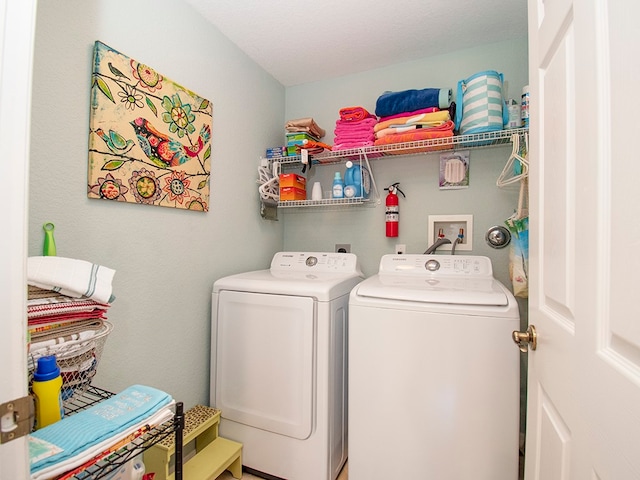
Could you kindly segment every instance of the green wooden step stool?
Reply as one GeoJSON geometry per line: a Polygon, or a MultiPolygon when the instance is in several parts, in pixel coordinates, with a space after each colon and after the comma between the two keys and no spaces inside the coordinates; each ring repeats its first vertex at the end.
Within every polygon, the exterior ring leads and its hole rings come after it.
{"type": "MultiPolygon", "coordinates": [[[[185,412],[185,424],[183,434],[183,444],[186,448],[191,442],[195,442],[195,455],[186,459],[183,465],[183,478],[190,480],[214,480],[226,470],[230,471],[234,478],[240,479],[242,475],[242,444],[219,436],[218,431],[221,410],[201,405],[197,405],[185,412]]],[[[154,445],[144,452],[145,472],[155,472],[155,480],[173,480],[175,464],[175,446],[173,437],[169,436],[162,441],[154,445]]]]}

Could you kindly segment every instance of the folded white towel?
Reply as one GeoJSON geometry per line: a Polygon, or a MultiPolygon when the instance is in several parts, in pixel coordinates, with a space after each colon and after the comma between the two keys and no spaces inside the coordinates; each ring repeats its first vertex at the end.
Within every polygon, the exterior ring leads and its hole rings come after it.
{"type": "Polygon", "coordinates": [[[112,281],[116,271],[106,267],[81,260],[55,256],[36,256],[28,258],[27,267],[27,274],[28,284],[41,288],[55,291],[71,297],[88,297],[103,303],[111,303],[114,299],[112,292],[112,281]]]}

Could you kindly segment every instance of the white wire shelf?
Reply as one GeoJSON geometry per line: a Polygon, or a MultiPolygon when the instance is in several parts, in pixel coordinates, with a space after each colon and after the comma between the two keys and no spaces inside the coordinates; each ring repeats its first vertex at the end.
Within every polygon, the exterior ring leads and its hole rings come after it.
{"type": "Polygon", "coordinates": [[[351,198],[342,198],[314,200],[296,200],[282,201],[278,202],[278,208],[293,208],[308,207],[347,206],[367,204],[371,202],[371,198],[356,197],[351,198]]]}
{"type": "MultiPolygon", "coordinates": [[[[352,149],[329,151],[319,154],[310,156],[313,164],[323,164],[340,163],[346,159],[359,157],[364,154],[370,159],[391,156],[425,154],[465,149],[477,149],[497,146],[510,143],[513,134],[522,135],[528,132],[528,128],[518,128],[498,131],[433,139],[377,146],[370,146],[352,149]]],[[[274,159],[283,165],[301,162],[301,156],[288,156],[274,159]]]]}

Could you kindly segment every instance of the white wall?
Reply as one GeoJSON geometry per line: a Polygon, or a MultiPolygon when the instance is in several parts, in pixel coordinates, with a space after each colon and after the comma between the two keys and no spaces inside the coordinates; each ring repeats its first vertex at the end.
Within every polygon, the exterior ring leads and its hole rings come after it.
{"type": "Polygon", "coordinates": [[[188,406],[209,401],[210,293],[214,280],[231,273],[268,267],[272,254],[283,246],[283,222],[268,222],[260,218],[255,171],[265,146],[281,140],[284,119],[285,89],[247,57],[188,6],[178,0],[41,0],[38,5],[33,92],[33,116],[31,150],[29,232],[29,255],[41,255],[43,241],[42,224],[53,221],[59,256],[88,260],[115,269],[114,292],[117,298],[109,312],[109,320],[116,326],[107,343],[94,385],[116,391],[137,382],[163,389],[188,406]],[[213,102],[213,127],[210,211],[206,213],[88,199],[86,194],[88,133],[92,51],[96,39],[152,68],[213,102]]]}
{"type": "MultiPolygon", "coordinates": [[[[508,285],[508,249],[495,250],[485,245],[484,236],[489,227],[503,223],[517,205],[517,188],[498,189],[495,182],[511,152],[511,146],[471,151],[470,184],[469,189],[442,191],[438,188],[439,153],[378,159],[372,160],[372,169],[380,189],[398,181],[407,198],[400,198],[400,235],[394,239],[385,237],[384,214],[384,198],[387,192],[381,191],[382,204],[375,208],[359,207],[337,210],[308,209],[303,211],[290,209],[285,212],[285,250],[306,249],[333,250],[335,243],[349,243],[361,261],[365,275],[376,274],[380,257],[384,254],[394,252],[395,243],[406,244],[409,253],[422,253],[427,248],[428,214],[474,214],[473,255],[490,255],[498,278],[508,285]]],[[[526,31],[521,40],[488,45],[448,54],[400,64],[331,80],[287,88],[285,114],[287,119],[311,116],[327,133],[323,141],[332,145],[333,132],[340,108],[354,105],[362,106],[374,114],[377,98],[386,90],[397,91],[435,87],[456,89],[457,82],[481,70],[493,69],[504,74],[507,97],[520,99],[522,87],[528,83],[526,31]]],[[[317,166],[309,181],[321,179],[325,190],[329,188],[335,170],[345,170],[343,166],[317,166]]]]}

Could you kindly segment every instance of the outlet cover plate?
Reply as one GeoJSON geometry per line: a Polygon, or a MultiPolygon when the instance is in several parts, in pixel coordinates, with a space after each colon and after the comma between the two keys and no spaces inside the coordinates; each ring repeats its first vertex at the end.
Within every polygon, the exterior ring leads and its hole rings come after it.
{"type": "MultiPolygon", "coordinates": [[[[456,239],[460,228],[463,228],[464,236],[462,242],[456,246],[456,251],[471,251],[473,238],[473,215],[429,215],[428,220],[429,225],[428,232],[428,245],[430,246],[437,240],[439,231],[442,227],[445,238],[446,236],[452,243],[456,239]]],[[[452,244],[446,244],[439,247],[437,250],[452,251],[452,244]]]]}

